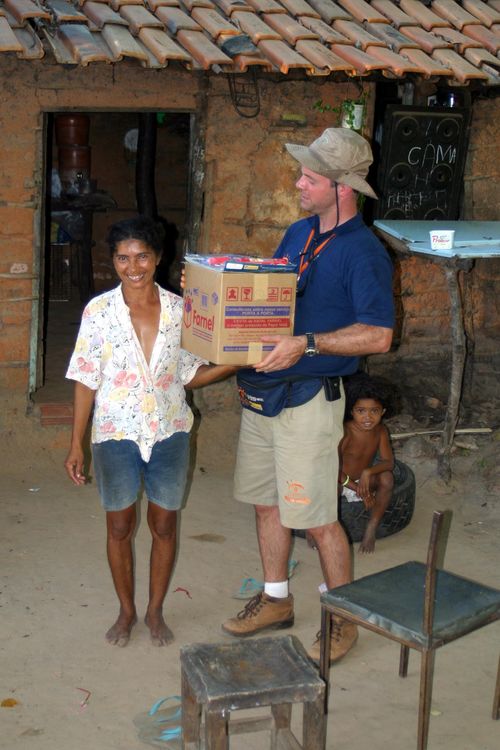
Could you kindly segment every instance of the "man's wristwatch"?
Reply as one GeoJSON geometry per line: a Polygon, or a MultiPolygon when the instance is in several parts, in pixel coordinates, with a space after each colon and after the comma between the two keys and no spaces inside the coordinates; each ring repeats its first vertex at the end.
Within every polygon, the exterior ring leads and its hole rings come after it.
{"type": "Polygon", "coordinates": [[[315,341],[314,334],[309,332],[305,334],[307,339],[306,346],[304,354],[309,357],[315,356],[319,354],[319,350],[317,349],[315,341]]]}

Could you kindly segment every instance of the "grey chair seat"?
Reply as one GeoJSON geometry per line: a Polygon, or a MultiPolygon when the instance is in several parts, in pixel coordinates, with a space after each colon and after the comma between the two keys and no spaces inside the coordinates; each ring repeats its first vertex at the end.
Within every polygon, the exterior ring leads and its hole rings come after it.
{"type": "Polygon", "coordinates": [[[321,597],[322,604],[340,608],[362,619],[366,623],[382,628],[397,639],[407,640],[416,645],[437,646],[453,640],[486,624],[489,617],[493,621],[499,617],[500,607],[500,592],[489,587],[443,570],[437,570],[433,625],[431,634],[427,636],[423,630],[424,612],[424,594],[426,574],[426,564],[414,561],[409,562],[362,578],[324,593],[321,597]]]}

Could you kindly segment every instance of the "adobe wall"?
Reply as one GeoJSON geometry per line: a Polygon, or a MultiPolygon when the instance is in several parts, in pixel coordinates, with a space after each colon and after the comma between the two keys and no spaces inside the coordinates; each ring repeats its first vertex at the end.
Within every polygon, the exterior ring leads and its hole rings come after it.
{"type": "MultiPolygon", "coordinates": [[[[406,259],[396,258],[396,299],[399,316],[397,348],[391,354],[370,359],[370,370],[387,376],[400,387],[409,410],[426,422],[438,421],[442,418],[448,395],[451,357],[450,340],[450,304],[444,273],[436,265],[418,258],[406,259]]],[[[464,377],[461,419],[463,424],[498,426],[500,422],[500,393],[498,387],[500,375],[500,258],[477,259],[470,273],[462,273],[460,278],[465,325],[468,337],[469,358],[464,377]]],[[[473,108],[468,155],[465,166],[463,203],[461,217],[466,220],[500,221],[500,208],[498,197],[500,186],[499,146],[500,142],[500,99],[476,99],[473,108]]]]}
{"type": "MultiPolygon", "coordinates": [[[[307,82],[263,83],[261,87],[261,112],[256,119],[244,119],[237,114],[230,100],[226,78],[193,73],[172,66],[162,71],[153,71],[125,62],[115,66],[98,65],[72,69],[41,61],[27,62],[5,57],[0,75],[2,102],[0,113],[0,365],[0,395],[7,410],[27,408],[30,358],[36,359],[36,331],[31,332],[39,307],[40,263],[43,233],[43,112],[73,111],[182,111],[196,113],[207,111],[205,138],[206,152],[203,211],[199,246],[193,250],[216,252],[220,249],[270,254],[277,243],[284,227],[299,216],[293,185],[296,169],[284,152],[282,142],[292,140],[309,141],[324,126],[335,123],[336,116],[322,115],[312,108],[321,97],[333,105],[355,92],[352,86],[307,82]]],[[[99,245],[96,250],[97,288],[110,282],[99,245]]],[[[91,169],[101,188],[105,180],[104,147],[97,170],[91,169]]],[[[96,218],[97,234],[103,234],[102,219],[96,218]]],[[[110,158],[109,169],[115,168],[110,158]]]]}
{"type": "Polygon", "coordinates": [[[0,89],[2,95],[0,114],[0,278],[0,393],[7,409],[26,409],[29,384],[29,360],[37,355],[30,345],[32,337],[32,322],[36,317],[39,300],[39,260],[42,243],[43,155],[44,134],[42,112],[72,109],[77,111],[116,110],[128,111],[137,109],[197,111],[198,77],[181,70],[168,70],[168,76],[133,65],[103,66],[69,69],[47,63],[19,61],[5,57],[0,72],[0,89]]]}
{"type": "MultiPolygon", "coordinates": [[[[201,221],[198,246],[188,248],[202,252],[229,251],[269,255],[277,245],[285,227],[299,216],[298,198],[294,185],[298,169],[283,147],[284,142],[310,142],[325,126],[336,125],[336,115],[318,112],[313,105],[320,98],[333,106],[355,93],[353,84],[333,84],[323,80],[259,82],[260,114],[254,118],[241,118],[231,102],[226,77],[192,73],[172,67],[162,71],[150,71],[133,64],[67,69],[41,61],[29,63],[13,59],[0,69],[2,100],[0,115],[0,389],[10,406],[17,397],[19,409],[27,402],[30,344],[33,313],[38,304],[38,262],[41,248],[43,111],[132,111],[137,110],[207,112],[201,122],[205,148],[202,174],[203,201],[199,200],[201,221]]],[[[401,384],[412,405],[421,406],[430,397],[446,402],[449,359],[449,296],[441,273],[432,265],[414,259],[397,262],[396,293],[401,322],[397,347],[391,354],[370,360],[372,370],[382,372],[401,384]]],[[[500,370],[498,359],[500,260],[477,261],[472,272],[464,277],[467,325],[475,341],[473,377],[468,378],[467,404],[487,399],[499,415],[496,381],[500,370]]],[[[463,219],[498,219],[498,173],[499,99],[475,102],[469,154],[466,168],[463,219]]],[[[365,127],[371,133],[371,110],[365,127]]]]}

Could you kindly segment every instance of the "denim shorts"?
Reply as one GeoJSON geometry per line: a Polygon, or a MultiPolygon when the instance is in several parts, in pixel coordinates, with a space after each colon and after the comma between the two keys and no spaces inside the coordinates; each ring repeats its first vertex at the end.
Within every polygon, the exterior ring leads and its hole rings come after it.
{"type": "Polygon", "coordinates": [[[138,445],[130,440],[110,440],[92,444],[94,473],[103,508],[107,511],[118,511],[126,509],[135,503],[138,498],[142,480],[147,499],[166,510],[178,510],[183,504],[189,460],[189,433],[179,432],[166,439],[155,444],[148,463],[142,459],[138,445]]]}

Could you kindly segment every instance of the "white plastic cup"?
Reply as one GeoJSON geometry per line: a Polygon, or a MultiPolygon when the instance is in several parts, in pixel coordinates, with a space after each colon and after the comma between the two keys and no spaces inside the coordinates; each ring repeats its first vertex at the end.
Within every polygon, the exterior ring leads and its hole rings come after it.
{"type": "Polygon", "coordinates": [[[430,244],[432,250],[445,250],[452,249],[454,244],[454,238],[455,230],[436,230],[438,229],[429,231],[430,237],[430,244]]]}

